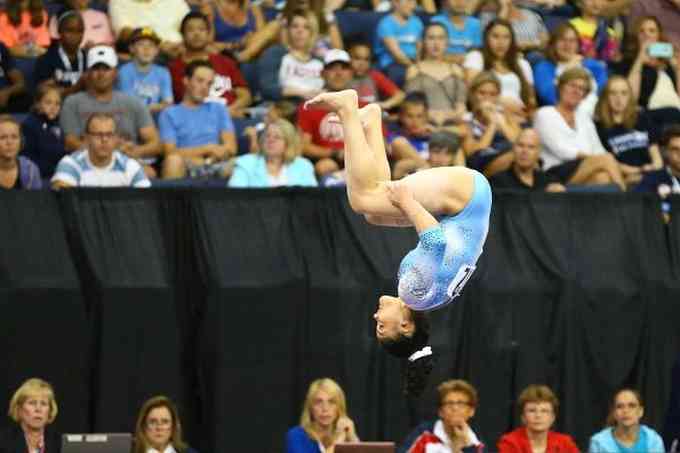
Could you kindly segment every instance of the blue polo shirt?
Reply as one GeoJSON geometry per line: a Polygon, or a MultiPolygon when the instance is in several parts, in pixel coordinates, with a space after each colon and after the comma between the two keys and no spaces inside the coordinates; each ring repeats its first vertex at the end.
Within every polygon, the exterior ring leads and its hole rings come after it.
{"type": "Polygon", "coordinates": [[[206,102],[194,108],[190,108],[182,104],[173,105],[163,110],[159,117],[159,127],[161,142],[166,143],[173,143],[179,148],[221,143],[220,137],[222,132],[234,132],[234,126],[228,110],[223,104],[214,102],[206,102]]]}

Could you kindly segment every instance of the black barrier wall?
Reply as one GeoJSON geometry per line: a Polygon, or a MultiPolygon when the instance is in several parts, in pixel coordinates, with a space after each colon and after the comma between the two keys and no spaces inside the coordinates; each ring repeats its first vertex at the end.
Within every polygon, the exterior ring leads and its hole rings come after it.
{"type": "Polygon", "coordinates": [[[475,274],[456,303],[432,314],[434,348],[440,355],[428,389],[420,401],[406,401],[400,394],[399,364],[375,345],[373,315],[380,294],[395,292],[395,275],[400,259],[418,241],[414,230],[372,227],[349,209],[343,191],[291,190],[255,191],[153,190],[81,190],[61,193],[0,192],[0,358],[0,404],[5,406],[20,381],[35,374],[55,384],[60,409],[56,427],[62,431],[131,431],[142,400],[163,392],[178,401],[187,436],[204,453],[281,453],[285,431],[297,422],[307,386],[312,379],[325,376],[336,378],[347,393],[349,411],[363,440],[401,440],[413,425],[436,414],[435,384],[450,377],[466,378],[478,388],[481,401],[472,425],[488,445],[519,422],[513,400],[527,383],[548,383],[562,400],[556,428],[572,434],[584,448],[590,435],[603,426],[608,398],[615,388],[626,385],[640,389],[647,402],[645,423],[662,428],[671,390],[671,370],[678,351],[680,308],[680,227],[660,223],[656,199],[612,194],[495,194],[489,238],[475,274]]]}

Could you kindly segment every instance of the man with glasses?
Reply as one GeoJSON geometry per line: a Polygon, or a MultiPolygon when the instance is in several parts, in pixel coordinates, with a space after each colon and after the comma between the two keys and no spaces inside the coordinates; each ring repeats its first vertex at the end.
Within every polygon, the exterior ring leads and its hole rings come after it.
{"type": "Polygon", "coordinates": [[[68,155],[61,159],[51,182],[54,189],[74,187],[150,187],[150,182],[140,164],[117,149],[120,142],[116,129],[116,122],[114,117],[107,113],[95,113],[88,118],[85,127],[84,142],[86,149],[68,155]]]}
{"type": "Polygon", "coordinates": [[[107,46],[94,46],[87,53],[86,91],[73,94],[65,99],[60,116],[60,123],[64,132],[65,146],[68,151],[75,151],[83,148],[82,137],[87,119],[94,113],[110,113],[115,119],[119,141],[118,149],[129,157],[137,159],[146,166],[145,170],[149,176],[156,176],[156,171],[152,166],[157,162],[162,150],[158,134],[149,110],[139,99],[114,90],[117,73],[116,69],[118,59],[114,49],[107,46]]]}
{"type": "Polygon", "coordinates": [[[470,427],[468,423],[471,417],[474,416],[478,401],[476,389],[470,384],[463,380],[447,380],[438,386],[439,400],[438,420],[431,422],[425,422],[415,428],[398,448],[398,453],[428,453],[432,452],[443,453],[481,453],[487,451],[485,446],[470,427]]]}

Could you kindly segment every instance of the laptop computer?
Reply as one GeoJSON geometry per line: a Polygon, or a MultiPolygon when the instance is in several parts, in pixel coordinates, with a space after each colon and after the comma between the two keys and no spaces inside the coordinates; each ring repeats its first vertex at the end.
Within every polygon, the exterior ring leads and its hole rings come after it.
{"type": "Polygon", "coordinates": [[[132,435],[128,433],[100,433],[96,434],[63,434],[62,439],[62,453],[130,453],[132,448],[132,435]]]}
{"type": "Polygon", "coordinates": [[[395,453],[395,446],[394,442],[357,442],[355,443],[340,443],[335,446],[335,453],[395,453]]]}

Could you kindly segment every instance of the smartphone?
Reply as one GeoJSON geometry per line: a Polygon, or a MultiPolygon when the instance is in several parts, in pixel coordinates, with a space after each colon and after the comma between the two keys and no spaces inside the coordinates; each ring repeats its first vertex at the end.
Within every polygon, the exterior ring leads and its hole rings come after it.
{"type": "Polygon", "coordinates": [[[647,49],[649,57],[664,59],[669,59],[673,57],[674,51],[672,44],[664,42],[657,42],[649,45],[647,49]]]}

